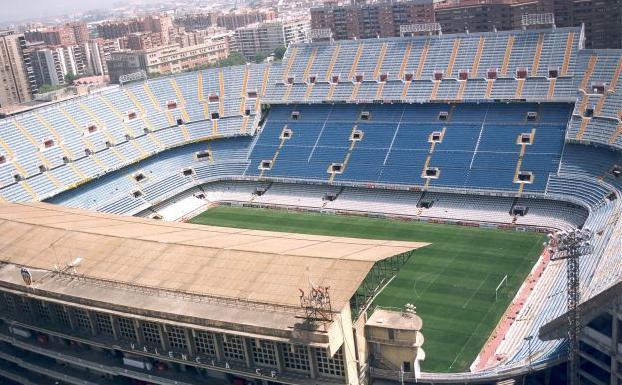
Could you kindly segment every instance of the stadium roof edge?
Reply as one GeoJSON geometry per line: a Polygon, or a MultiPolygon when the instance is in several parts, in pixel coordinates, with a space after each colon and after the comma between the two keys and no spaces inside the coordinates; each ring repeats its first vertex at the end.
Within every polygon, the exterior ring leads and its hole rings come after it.
{"type": "Polygon", "coordinates": [[[83,258],[79,268],[80,276],[90,279],[188,294],[288,307],[299,306],[299,288],[307,288],[310,283],[330,287],[333,308],[339,310],[348,304],[351,298],[376,262],[429,245],[424,243],[347,238],[261,231],[175,223],[163,223],[159,221],[124,217],[40,203],[0,205],[0,260],[9,264],[43,270],[53,271],[55,265],[68,265],[77,257],[83,258]]]}
{"type": "Polygon", "coordinates": [[[583,29],[580,25],[575,27],[555,27],[536,29],[521,29],[497,31],[461,33],[434,35],[411,36],[405,37],[368,38],[366,39],[341,40],[329,41],[322,41],[307,43],[299,43],[291,44],[290,47],[311,46],[321,46],[334,44],[338,43],[342,45],[345,44],[357,44],[360,42],[379,42],[411,40],[423,40],[431,38],[438,38],[436,39],[463,37],[484,36],[496,36],[494,37],[510,35],[525,34],[549,33],[570,31],[579,32],[583,29]]]}

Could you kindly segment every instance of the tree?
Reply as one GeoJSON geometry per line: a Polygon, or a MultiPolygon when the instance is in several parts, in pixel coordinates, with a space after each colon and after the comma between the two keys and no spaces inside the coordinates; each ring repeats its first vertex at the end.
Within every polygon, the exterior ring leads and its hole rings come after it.
{"type": "Polygon", "coordinates": [[[253,61],[256,63],[262,63],[268,56],[267,54],[259,52],[260,53],[255,54],[253,61]]]}
{"type": "Polygon", "coordinates": [[[276,60],[282,60],[287,50],[285,46],[280,46],[274,49],[274,56],[276,60]]]}
{"type": "Polygon", "coordinates": [[[72,85],[75,80],[77,79],[76,75],[70,72],[70,73],[65,74],[64,78],[67,85],[72,85]]]}

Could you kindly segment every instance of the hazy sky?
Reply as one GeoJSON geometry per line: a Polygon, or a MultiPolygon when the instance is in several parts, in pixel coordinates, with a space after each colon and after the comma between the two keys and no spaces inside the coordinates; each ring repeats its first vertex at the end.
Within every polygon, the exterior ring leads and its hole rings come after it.
{"type": "Polygon", "coordinates": [[[60,15],[77,11],[83,11],[96,8],[104,8],[109,6],[115,2],[115,0],[0,0],[0,22],[10,21],[60,15]]]}

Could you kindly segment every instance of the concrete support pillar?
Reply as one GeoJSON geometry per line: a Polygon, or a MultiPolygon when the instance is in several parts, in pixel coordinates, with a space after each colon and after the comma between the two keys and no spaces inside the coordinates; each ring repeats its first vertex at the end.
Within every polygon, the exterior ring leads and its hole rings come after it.
{"type": "Polygon", "coordinates": [[[307,351],[309,360],[310,370],[310,378],[315,379],[319,377],[317,361],[314,349],[311,346],[307,347],[307,351]]]}

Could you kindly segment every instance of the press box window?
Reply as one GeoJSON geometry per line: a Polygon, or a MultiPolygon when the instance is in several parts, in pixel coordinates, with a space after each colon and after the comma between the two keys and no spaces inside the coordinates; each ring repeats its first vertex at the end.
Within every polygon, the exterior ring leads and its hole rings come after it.
{"type": "Polygon", "coordinates": [[[288,77],[287,79],[287,83],[291,85],[294,84],[294,79],[295,81],[294,77],[288,77]]]}
{"type": "Polygon", "coordinates": [[[143,194],[140,190],[136,190],[132,192],[132,196],[135,198],[139,198],[143,196],[143,194]]]}
{"type": "Polygon", "coordinates": [[[548,70],[548,78],[557,78],[559,75],[559,71],[558,67],[549,67],[548,70]]]}
{"type": "Polygon", "coordinates": [[[310,76],[308,80],[308,83],[311,84],[315,84],[317,80],[317,77],[315,76],[310,76]]]}
{"type": "Polygon", "coordinates": [[[358,74],[356,75],[355,76],[355,81],[356,83],[360,83],[363,82],[363,74],[358,74]]]}
{"type": "Polygon", "coordinates": [[[250,98],[256,98],[257,96],[257,92],[255,91],[248,91],[247,93],[247,97],[250,98]]]}
{"type": "Polygon", "coordinates": [[[184,122],[182,118],[177,118],[176,120],[177,126],[180,126],[184,124],[184,122]]]}
{"type": "Polygon", "coordinates": [[[48,171],[48,167],[44,165],[39,165],[38,168],[40,173],[44,173],[44,172],[48,171]]]}
{"type": "Polygon", "coordinates": [[[525,79],[527,78],[528,70],[526,67],[521,67],[516,69],[516,78],[519,79],[525,79]]]}
{"type": "Polygon", "coordinates": [[[493,69],[488,69],[487,74],[487,79],[492,80],[497,79],[497,69],[495,68],[493,69]]]}
{"type": "Polygon", "coordinates": [[[260,162],[259,169],[262,170],[270,170],[272,166],[272,160],[263,160],[260,162]]]}
{"type": "Polygon", "coordinates": [[[299,120],[300,118],[300,112],[296,111],[293,111],[291,114],[291,119],[294,120],[299,120]]]}
{"type": "Polygon", "coordinates": [[[331,83],[333,84],[337,84],[339,81],[339,75],[332,75],[331,78],[331,83]]]}
{"type": "Polygon", "coordinates": [[[429,167],[425,169],[424,174],[424,178],[435,179],[437,179],[438,178],[440,174],[440,170],[438,168],[434,167],[429,167]]]}
{"type": "Polygon", "coordinates": [[[516,182],[521,183],[532,183],[533,179],[533,174],[530,172],[522,171],[518,174],[516,182]]]}
{"type": "Polygon", "coordinates": [[[86,130],[87,135],[88,134],[92,134],[98,131],[98,129],[96,125],[89,125],[86,130]]]}
{"type": "Polygon", "coordinates": [[[527,121],[533,122],[537,120],[538,115],[537,112],[529,111],[531,112],[527,112],[527,121]]]}
{"type": "Polygon", "coordinates": [[[443,121],[447,121],[448,119],[448,112],[446,111],[440,111],[438,115],[438,120],[443,121]]]}
{"type": "Polygon", "coordinates": [[[128,120],[133,120],[137,118],[137,116],[136,112],[132,111],[131,111],[127,113],[128,120]]]}
{"type": "Polygon", "coordinates": [[[359,130],[354,130],[351,135],[350,140],[353,141],[360,141],[362,140],[364,135],[363,131],[359,130]]]}
{"type": "Polygon", "coordinates": [[[207,161],[211,159],[211,152],[209,151],[202,151],[200,152],[196,152],[195,155],[195,159],[198,161],[207,161]]]}
{"type": "Polygon", "coordinates": [[[414,75],[411,73],[406,73],[404,76],[404,81],[409,82],[413,80],[414,79],[414,75]]]}
{"type": "Polygon", "coordinates": [[[593,94],[601,94],[601,95],[605,93],[605,83],[601,82],[593,82],[590,87],[592,95],[593,94]]]}
{"type": "Polygon", "coordinates": [[[592,106],[587,106],[584,111],[583,116],[586,117],[590,118],[593,117],[594,111],[594,107],[592,106]]]}
{"type": "Polygon", "coordinates": [[[218,102],[219,100],[219,96],[215,94],[212,94],[208,96],[208,101],[211,102],[218,102]]]}
{"type": "Polygon", "coordinates": [[[133,177],[136,182],[142,182],[146,180],[147,178],[144,173],[140,172],[135,174],[134,173],[133,177]]]}
{"type": "Polygon", "coordinates": [[[366,111],[362,111],[360,115],[360,120],[368,121],[371,120],[371,116],[370,112],[366,111]]]}
{"type": "Polygon", "coordinates": [[[442,80],[443,78],[443,72],[438,70],[435,70],[433,76],[433,80],[438,81],[442,80]]]}
{"type": "Polygon", "coordinates": [[[220,118],[220,116],[218,112],[212,112],[211,114],[211,118],[212,120],[216,120],[220,118]]]}
{"type": "Polygon", "coordinates": [[[469,70],[465,69],[461,69],[459,72],[459,80],[468,80],[469,72],[469,70]]]}
{"type": "Polygon", "coordinates": [[[532,135],[529,133],[521,133],[518,138],[518,143],[516,144],[522,144],[531,145],[532,143],[532,135]]]}
{"type": "Polygon", "coordinates": [[[46,149],[53,147],[54,147],[55,143],[53,139],[45,139],[43,143],[43,147],[46,149]]]}
{"type": "Polygon", "coordinates": [[[7,163],[7,160],[5,156],[4,155],[0,155],[0,165],[7,163]]]}
{"type": "Polygon", "coordinates": [[[387,73],[383,73],[379,75],[379,82],[383,82],[382,83],[386,82],[388,78],[388,74],[387,73]]]}
{"type": "Polygon", "coordinates": [[[328,173],[335,174],[342,174],[344,169],[344,165],[341,163],[334,163],[329,166],[328,173]]]}
{"type": "Polygon", "coordinates": [[[185,169],[182,171],[182,175],[185,176],[193,176],[194,174],[194,170],[192,169],[185,169]]]}
{"type": "Polygon", "coordinates": [[[442,132],[440,131],[435,131],[431,133],[429,137],[429,142],[436,143],[440,143],[442,140],[442,132]]]}
{"type": "Polygon", "coordinates": [[[177,102],[175,101],[168,101],[167,104],[167,108],[170,110],[176,109],[177,107],[177,102]]]}
{"type": "Polygon", "coordinates": [[[293,134],[293,131],[286,126],[286,127],[284,127],[281,133],[280,138],[282,140],[286,140],[291,138],[293,134]]]}

